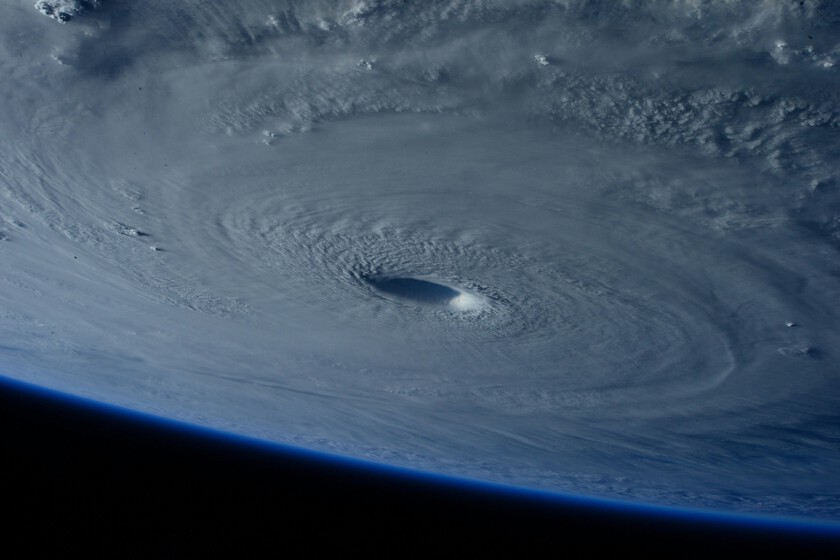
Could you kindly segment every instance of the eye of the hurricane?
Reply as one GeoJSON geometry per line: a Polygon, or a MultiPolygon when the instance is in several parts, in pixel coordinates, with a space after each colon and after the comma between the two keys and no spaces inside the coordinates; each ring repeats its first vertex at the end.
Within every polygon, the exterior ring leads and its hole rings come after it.
{"type": "Polygon", "coordinates": [[[369,283],[377,290],[386,295],[409,301],[430,305],[447,306],[456,298],[461,295],[459,291],[448,286],[431,281],[408,277],[381,277],[368,279],[369,283]]]}
{"type": "Polygon", "coordinates": [[[390,299],[428,306],[447,308],[458,310],[470,310],[478,307],[480,301],[478,297],[469,293],[438,282],[414,277],[390,276],[367,277],[366,282],[382,295],[390,299]]]}

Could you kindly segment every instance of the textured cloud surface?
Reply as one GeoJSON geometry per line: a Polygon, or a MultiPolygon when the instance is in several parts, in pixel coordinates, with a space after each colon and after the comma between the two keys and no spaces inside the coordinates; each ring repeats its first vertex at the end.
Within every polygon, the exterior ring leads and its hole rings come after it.
{"type": "Polygon", "coordinates": [[[341,2],[106,0],[90,2],[9,2],[0,7],[0,263],[0,370],[5,375],[202,425],[405,466],[560,491],[674,504],[837,519],[840,503],[839,291],[840,198],[838,194],[840,11],[829,2],[664,2],[521,1],[341,2]]]}

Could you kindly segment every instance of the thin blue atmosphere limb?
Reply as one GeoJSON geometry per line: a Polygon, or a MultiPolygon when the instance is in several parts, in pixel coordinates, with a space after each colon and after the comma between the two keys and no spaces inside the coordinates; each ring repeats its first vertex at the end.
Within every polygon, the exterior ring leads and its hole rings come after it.
{"type": "Polygon", "coordinates": [[[393,535],[423,531],[433,533],[447,526],[460,526],[459,534],[445,538],[468,541],[488,527],[496,527],[503,539],[527,538],[544,544],[557,538],[589,548],[636,547],[663,550],[688,546],[697,551],[803,551],[813,555],[840,548],[840,523],[781,517],[748,515],[667,507],[542,491],[391,466],[253,438],[160,417],[5,378],[0,378],[0,417],[6,452],[3,488],[7,503],[24,512],[34,506],[40,519],[61,518],[60,523],[40,528],[48,533],[72,527],[76,538],[103,524],[116,536],[127,531],[123,525],[112,527],[108,517],[133,518],[133,530],[157,531],[171,523],[206,526],[234,514],[238,522],[228,527],[248,532],[282,520],[273,516],[283,509],[282,524],[307,533],[322,524],[359,537],[364,527],[373,522],[393,535]],[[78,530],[73,519],[84,519],[84,527],[78,530]],[[586,540],[595,532],[604,540],[586,540]],[[268,513],[261,508],[272,503],[268,513]]]}

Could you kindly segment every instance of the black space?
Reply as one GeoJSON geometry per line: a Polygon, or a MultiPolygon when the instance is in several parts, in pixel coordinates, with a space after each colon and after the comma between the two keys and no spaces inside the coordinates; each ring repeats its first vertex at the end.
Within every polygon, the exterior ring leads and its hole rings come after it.
{"type": "Polygon", "coordinates": [[[680,557],[739,552],[789,554],[802,558],[829,557],[840,550],[840,541],[792,533],[693,523],[553,503],[478,491],[303,457],[144,419],[84,406],[10,383],[0,383],[0,425],[2,429],[2,504],[6,515],[6,545],[19,538],[33,555],[46,546],[120,557],[178,557],[205,550],[225,555],[255,552],[306,554],[320,550],[380,552],[395,556],[421,551],[448,550],[503,554],[514,550],[517,557],[590,557],[598,553],[679,551],[680,557]]]}

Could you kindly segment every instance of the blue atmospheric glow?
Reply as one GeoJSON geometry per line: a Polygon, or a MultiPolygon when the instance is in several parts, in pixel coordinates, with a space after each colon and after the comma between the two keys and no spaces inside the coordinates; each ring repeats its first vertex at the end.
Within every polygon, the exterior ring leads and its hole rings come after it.
{"type": "Polygon", "coordinates": [[[102,415],[104,421],[126,422],[145,427],[148,431],[163,430],[176,435],[203,441],[211,440],[232,453],[257,451],[281,461],[285,458],[305,459],[315,465],[334,467],[337,474],[368,473],[394,482],[419,483],[428,486],[430,491],[467,492],[478,497],[498,496],[501,500],[509,500],[511,505],[547,507],[565,511],[573,510],[616,515],[629,519],[647,519],[652,524],[677,523],[686,528],[714,528],[749,531],[759,535],[770,534],[838,539],[840,546],[840,523],[773,516],[736,514],[698,509],[678,508],[550,492],[420,471],[310,450],[220,431],[156,416],[56,391],[6,378],[0,378],[0,386],[41,399],[45,407],[49,407],[51,402],[69,405],[80,412],[86,410],[102,415]]]}

